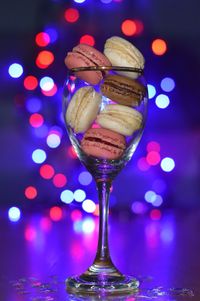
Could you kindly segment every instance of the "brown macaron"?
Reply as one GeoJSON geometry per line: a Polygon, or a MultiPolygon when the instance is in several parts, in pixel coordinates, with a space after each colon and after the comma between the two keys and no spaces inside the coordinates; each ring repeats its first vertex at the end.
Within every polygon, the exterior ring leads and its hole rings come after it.
{"type": "Polygon", "coordinates": [[[146,93],[146,88],[141,84],[137,81],[124,76],[116,75],[108,75],[105,79],[100,88],[103,95],[118,103],[122,105],[131,106],[135,106],[133,107],[140,105],[141,102],[146,93]]]}

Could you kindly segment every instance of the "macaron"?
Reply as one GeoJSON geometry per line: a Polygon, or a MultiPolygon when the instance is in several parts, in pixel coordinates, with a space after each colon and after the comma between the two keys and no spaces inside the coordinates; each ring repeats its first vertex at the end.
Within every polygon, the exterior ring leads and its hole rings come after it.
{"type": "Polygon", "coordinates": [[[100,88],[103,95],[120,104],[128,106],[138,106],[141,102],[144,97],[146,92],[146,88],[141,84],[137,81],[124,76],[116,75],[108,75],[105,79],[103,83],[101,84],[100,88]]]}
{"type": "Polygon", "coordinates": [[[90,86],[79,88],[76,92],[72,97],[66,112],[66,123],[70,125],[73,129],[75,133],[82,133],[86,131],[91,125],[96,118],[97,115],[99,110],[102,98],[101,94],[97,93],[94,88],[90,86]]]}
{"type": "MultiPolygon", "coordinates": [[[[131,67],[135,68],[144,69],[144,65],[145,61],[143,56],[141,52],[132,44],[128,41],[122,38],[117,36],[114,36],[106,40],[106,42],[104,46],[104,52],[105,56],[109,59],[113,67],[114,66],[118,66],[131,67]]],[[[125,72],[116,72],[122,74],[131,78],[136,78],[140,75],[139,74],[135,72],[129,72],[123,71],[125,72]]]]}
{"type": "Polygon", "coordinates": [[[90,128],[85,134],[81,143],[82,150],[88,155],[90,155],[99,158],[108,159],[112,160],[113,159],[118,159],[123,153],[126,147],[126,144],[125,137],[113,131],[107,129],[101,128],[90,128]]]}
{"type": "MultiPolygon", "coordinates": [[[[86,44],[80,44],[73,48],[72,52],[68,52],[68,53],[65,59],[65,63],[66,65],[69,69],[82,67],[101,66],[111,66],[111,63],[107,57],[102,53],[93,47],[86,44]]],[[[90,84],[95,85],[99,83],[103,78],[103,75],[101,71],[91,70],[93,71],[82,71],[76,72],[76,76],[90,84]]]]}
{"type": "Polygon", "coordinates": [[[143,119],[141,113],[134,109],[127,106],[122,105],[118,104],[110,104],[105,107],[100,113],[97,117],[96,121],[100,126],[104,128],[109,129],[125,136],[130,136],[136,131],[141,128],[143,119]]]}

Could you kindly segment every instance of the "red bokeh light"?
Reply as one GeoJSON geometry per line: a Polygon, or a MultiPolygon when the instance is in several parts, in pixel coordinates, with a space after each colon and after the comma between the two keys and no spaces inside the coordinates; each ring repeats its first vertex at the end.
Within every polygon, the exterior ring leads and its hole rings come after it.
{"type": "Polygon", "coordinates": [[[35,229],[34,228],[29,226],[29,227],[26,228],[25,231],[24,235],[26,240],[31,241],[33,241],[36,237],[37,234],[35,229]]]}
{"type": "Polygon", "coordinates": [[[147,150],[148,152],[153,151],[160,152],[160,144],[158,142],[154,141],[150,141],[147,145],[147,150]]]}
{"type": "Polygon", "coordinates": [[[144,29],[144,25],[142,21],[140,20],[135,20],[137,19],[134,20],[136,27],[136,35],[140,35],[143,31],[144,29]]]}
{"type": "Polygon", "coordinates": [[[30,76],[32,75],[28,76],[24,79],[24,87],[28,90],[32,90],[36,89],[36,88],[38,85],[38,81],[36,77],[34,76],[30,76]]]}
{"type": "Polygon", "coordinates": [[[44,119],[42,115],[38,113],[35,113],[31,115],[29,119],[29,122],[32,127],[37,128],[43,125],[44,121],[44,119]]]}
{"type": "Polygon", "coordinates": [[[82,216],[82,212],[80,210],[76,209],[72,211],[71,214],[71,218],[74,222],[75,221],[81,220],[82,216]]]}
{"type": "Polygon", "coordinates": [[[70,146],[68,149],[67,153],[70,157],[74,159],[78,158],[76,153],[73,147],[74,146],[70,146]]]}
{"type": "Polygon", "coordinates": [[[165,53],[167,50],[167,46],[166,42],[162,39],[155,39],[152,43],[152,50],[155,55],[159,55],[160,56],[164,54],[165,54],[165,53]]]}
{"type": "Polygon", "coordinates": [[[60,173],[58,174],[56,174],[53,178],[53,183],[56,187],[60,188],[65,186],[67,182],[67,179],[65,175],[60,173]]]}
{"type": "Polygon", "coordinates": [[[51,208],[49,212],[50,217],[53,221],[57,221],[61,220],[62,216],[63,216],[62,209],[60,207],[56,206],[55,206],[51,208]]]}
{"type": "Polygon", "coordinates": [[[29,186],[25,189],[25,193],[24,191],[26,198],[33,200],[31,199],[33,199],[37,197],[37,191],[35,187],[33,186],[29,186]]]}
{"type": "Polygon", "coordinates": [[[131,36],[135,35],[137,30],[136,25],[134,21],[135,20],[126,19],[128,20],[123,21],[121,27],[122,32],[127,36],[131,36]]]}
{"type": "Polygon", "coordinates": [[[45,164],[41,166],[40,169],[40,174],[42,178],[47,179],[51,179],[54,175],[55,172],[53,167],[52,166],[48,164],[45,164]]]}
{"type": "Polygon", "coordinates": [[[66,10],[64,14],[65,20],[70,23],[72,23],[76,22],[79,18],[79,11],[77,9],[73,8],[70,8],[66,10]]]}
{"type": "Polygon", "coordinates": [[[57,87],[55,83],[53,87],[51,90],[47,91],[41,89],[41,92],[46,96],[50,96],[48,97],[54,96],[57,92],[57,87]]]}
{"type": "Polygon", "coordinates": [[[53,63],[54,59],[54,54],[50,51],[44,50],[40,52],[39,53],[36,59],[36,64],[39,68],[44,69],[48,67],[49,65],[53,63]]]}
{"type": "Polygon", "coordinates": [[[154,151],[151,151],[147,154],[146,159],[149,165],[157,165],[160,161],[161,160],[160,155],[158,152],[154,151]]]}
{"type": "Polygon", "coordinates": [[[83,35],[80,39],[80,43],[87,44],[91,46],[94,46],[95,44],[95,40],[93,36],[89,35],[85,34],[87,35],[83,35]]]}
{"type": "Polygon", "coordinates": [[[147,171],[150,167],[150,166],[147,161],[145,157],[141,157],[138,161],[137,164],[138,168],[142,171],[147,171]]]}
{"type": "Polygon", "coordinates": [[[35,38],[35,41],[38,46],[43,47],[47,46],[50,42],[50,38],[48,34],[44,32],[41,32],[37,34],[35,38]]]}
{"type": "Polygon", "coordinates": [[[150,216],[152,220],[159,220],[161,218],[161,214],[162,215],[160,210],[158,209],[153,209],[152,211],[151,209],[150,216]]]}

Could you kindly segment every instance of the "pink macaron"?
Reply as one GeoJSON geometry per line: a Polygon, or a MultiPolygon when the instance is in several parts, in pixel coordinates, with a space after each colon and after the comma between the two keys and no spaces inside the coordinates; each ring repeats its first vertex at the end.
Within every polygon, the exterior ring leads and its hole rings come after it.
{"type": "Polygon", "coordinates": [[[113,131],[107,129],[101,128],[90,128],[85,134],[82,141],[81,142],[81,146],[84,152],[88,155],[90,155],[98,158],[109,159],[118,159],[123,153],[126,147],[126,141],[124,136],[113,131]]]}
{"type": "MultiPolygon", "coordinates": [[[[68,53],[65,59],[65,63],[66,65],[69,69],[82,67],[99,66],[111,66],[110,62],[104,54],[97,50],[93,47],[86,44],[80,44],[73,48],[72,52],[68,52],[68,53]]],[[[100,71],[79,71],[81,72],[76,72],[77,77],[89,83],[90,84],[95,85],[99,83],[103,78],[102,72],[100,71]]]]}

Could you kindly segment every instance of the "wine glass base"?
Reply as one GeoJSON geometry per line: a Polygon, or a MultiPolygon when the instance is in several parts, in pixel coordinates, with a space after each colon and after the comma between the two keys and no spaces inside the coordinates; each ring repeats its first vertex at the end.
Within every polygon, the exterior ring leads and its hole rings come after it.
{"type": "Polygon", "coordinates": [[[137,290],[139,286],[139,282],[136,278],[129,276],[116,277],[114,276],[102,276],[97,278],[97,276],[90,276],[88,279],[82,276],[77,276],[69,277],[66,281],[66,288],[69,293],[81,295],[121,295],[132,294],[137,291],[137,290]]]}

